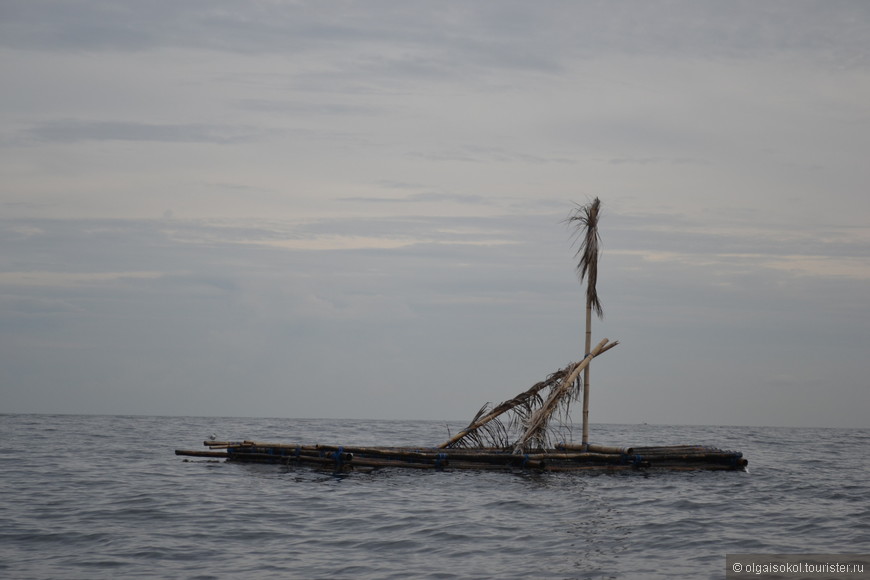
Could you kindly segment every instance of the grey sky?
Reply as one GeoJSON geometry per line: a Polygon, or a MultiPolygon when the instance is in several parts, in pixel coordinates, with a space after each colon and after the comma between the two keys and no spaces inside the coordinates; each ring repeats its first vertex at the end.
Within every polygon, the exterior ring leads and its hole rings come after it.
{"type": "Polygon", "coordinates": [[[582,292],[574,273],[570,233],[561,223],[575,203],[599,196],[604,204],[600,290],[606,315],[593,333],[623,343],[594,363],[593,421],[870,427],[870,311],[867,300],[870,271],[870,7],[866,2],[244,2],[2,1],[0,17],[0,412],[69,412],[316,417],[467,419],[484,403],[508,398],[581,356],[582,292]]]}

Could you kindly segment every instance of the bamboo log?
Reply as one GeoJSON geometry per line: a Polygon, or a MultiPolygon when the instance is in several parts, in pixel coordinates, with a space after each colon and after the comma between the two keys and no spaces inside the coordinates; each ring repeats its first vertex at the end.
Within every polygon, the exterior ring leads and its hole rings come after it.
{"type": "Polygon", "coordinates": [[[695,451],[704,452],[713,450],[716,451],[722,451],[722,450],[710,447],[691,445],[681,445],[677,446],[638,446],[628,448],[630,453],[642,454],[665,453],[671,453],[679,451],[695,451]]]}
{"type": "Polygon", "coordinates": [[[737,454],[721,452],[723,453],[689,454],[679,454],[652,456],[638,455],[633,457],[641,457],[645,460],[657,463],[665,463],[671,461],[675,461],[683,463],[692,462],[699,463],[708,462],[737,461],[741,458],[737,454]]]}
{"type": "Polygon", "coordinates": [[[612,446],[608,446],[592,444],[582,445],[562,445],[566,449],[581,449],[585,447],[589,452],[612,454],[626,454],[629,448],[612,446]]]}
{"type": "Polygon", "coordinates": [[[364,467],[394,467],[418,469],[434,469],[440,467],[433,463],[408,462],[400,461],[393,461],[385,459],[359,458],[355,458],[351,465],[353,467],[361,466],[364,467]]]}
{"type": "MultiPolygon", "coordinates": [[[[250,452],[232,453],[227,456],[228,460],[241,461],[250,461],[272,463],[287,463],[291,461],[296,461],[302,463],[335,464],[337,463],[335,459],[330,457],[322,457],[310,455],[299,456],[283,455],[277,455],[268,453],[250,452]]],[[[352,458],[338,462],[343,464],[352,462],[352,458]]]]}
{"type": "MultiPolygon", "coordinates": [[[[355,454],[355,461],[358,461],[360,456],[369,457],[395,458],[400,461],[406,461],[411,460],[445,464],[460,461],[475,463],[519,464],[532,459],[538,461],[553,457],[553,455],[545,454],[518,456],[502,449],[496,450],[485,450],[454,448],[447,451],[440,448],[425,450],[413,448],[386,449],[380,448],[348,448],[343,449],[352,449],[355,454]]],[[[332,446],[320,446],[325,449],[338,449],[332,446]]],[[[556,454],[561,456],[566,454],[556,454]]]]}
{"type": "MultiPolygon", "coordinates": [[[[622,460],[624,456],[620,455],[588,452],[580,452],[576,453],[548,453],[528,454],[518,457],[527,457],[531,459],[538,459],[554,461],[564,461],[568,462],[589,461],[610,462],[622,460]]],[[[515,458],[519,455],[513,455],[515,458]]]]}
{"type": "Polygon", "coordinates": [[[247,447],[234,450],[230,452],[235,456],[253,454],[269,455],[281,459],[281,458],[292,459],[298,458],[303,460],[310,457],[318,459],[323,459],[327,461],[351,461],[355,455],[351,452],[343,451],[328,452],[324,450],[308,449],[296,449],[292,453],[288,453],[289,449],[285,448],[281,449],[265,446],[261,447],[247,447]]]}
{"type": "MultiPolygon", "coordinates": [[[[343,446],[327,445],[305,446],[292,444],[247,441],[225,447],[233,453],[264,453],[280,457],[290,457],[296,455],[326,457],[326,455],[342,452],[342,457],[355,454],[371,456],[394,457],[398,456],[421,459],[436,459],[440,456],[473,460],[482,460],[512,457],[512,452],[504,448],[372,447],[343,446]]],[[[582,457],[640,455],[647,457],[729,456],[742,455],[740,453],[706,446],[690,445],[634,447],[620,447],[597,445],[588,445],[588,451],[584,451],[585,446],[581,445],[560,443],[555,449],[543,449],[525,454],[555,457],[582,457]]],[[[178,454],[198,454],[204,456],[226,456],[227,452],[177,450],[178,454]]]]}
{"type": "Polygon", "coordinates": [[[446,454],[440,453],[446,457],[438,457],[439,452],[422,453],[410,448],[365,448],[322,445],[307,447],[283,444],[256,443],[255,445],[242,447],[232,455],[236,458],[241,459],[248,457],[271,458],[277,460],[324,463],[332,463],[337,459],[341,462],[357,465],[376,466],[392,465],[411,466],[418,464],[425,464],[431,467],[447,462],[446,454]],[[280,453],[263,452],[263,450],[276,450],[280,453]],[[286,451],[292,451],[292,453],[281,453],[286,451]]]}
{"type": "Polygon", "coordinates": [[[446,460],[448,455],[437,451],[427,452],[411,448],[405,449],[352,448],[348,448],[328,446],[318,446],[323,450],[336,452],[340,449],[349,450],[357,457],[362,456],[373,458],[396,458],[429,461],[446,460]],[[439,459],[439,455],[444,456],[439,459]]]}
{"type": "Polygon", "coordinates": [[[346,453],[358,455],[385,456],[383,457],[398,456],[433,459],[441,455],[451,457],[461,456],[471,458],[491,456],[510,456],[509,452],[503,448],[442,448],[434,447],[430,448],[420,447],[369,447],[324,445],[308,446],[292,444],[247,441],[228,447],[239,453],[248,453],[263,449],[269,449],[281,452],[272,454],[277,456],[308,455],[321,455],[325,453],[333,453],[342,450],[346,453]],[[285,454],[288,451],[292,453],[285,454]]]}
{"type": "Polygon", "coordinates": [[[229,455],[225,452],[210,451],[186,450],[176,449],[174,454],[181,456],[187,456],[210,457],[223,457],[225,458],[229,455]]]}
{"type": "Polygon", "coordinates": [[[545,469],[547,465],[546,461],[531,460],[527,462],[501,463],[473,462],[465,461],[451,461],[447,467],[449,469],[466,470],[485,470],[508,471],[514,471],[520,469],[545,469]]]}
{"type": "MultiPolygon", "coordinates": [[[[376,468],[387,467],[402,467],[422,469],[463,469],[496,470],[531,469],[562,471],[655,468],[671,470],[694,470],[701,469],[736,470],[744,468],[748,463],[741,453],[708,446],[691,445],[627,447],[595,445],[590,446],[561,444],[555,449],[543,449],[529,450],[524,454],[503,448],[380,447],[287,444],[262,442],[246,440],[241,442],[204,442],[212,448],[223,448],[227,451],[204,451],[176,450],[177,455],[226,458],[230,461],[317,465],[342,470],[358,467],[376,468]]],[[[578,374],[583,369],[575,369],[578,374]]]]}
{"type": "Polygon", "coordinates": [[[608,450],[644,450],[647,454],[631,453],[609,453],[570,451],[563,448],[519,455],[502,450],[419,448],[400,447],[378,448],[323,446],[299,446],[248,442],[233,446],[229,452],[176,450],[177,455],[224,457],[231,461],[314,465],[341,470],[357,467],[386,468],[502,470],[531,469],[551,471],[614,470],[653,468],[672,470],[735,470],[744,468],[748,463],[740,453],[709,447],[689,446],[626,448],[604,448],[608,450]],[[345,452],[349,449],[360,450],[362,455],[345,452]],[[281,453],[292,449],[294,453],[281,453]]]}
{"type": "Polygon", "coordinates": [[[269,447],[277,449],[288,449],[297,450],[295,449],[318,451],[318,446],[281,443],[275,443],[252,441],[245,441],[240,445],[235,446],[254,447],[269,447]]]}
{"type": "MultiPolygon", "coordinates": [[[[444,455],[450,456],[463,455],[473,455],[504,454],[506,450],[499,448],[455,448],[445,449],[439,448],[403,447],[353,447],[345,446],[340,449],[361,454],[395,454],[414,455],[414,454],[431,456],[444,455]]],[[[327,445],[319,445],[320,449],[331,451],[339,449],[339,447],[327,445]]]]}
{"type": "MultiPolygon", "coordinates": [[[[240,447],[238,451],[220,455],[230,457],[235,460],[247,460],[277,462],[287,461],[322,463],[333,463],[336,459],[334,454],[340,449],[353,449],[356,453],[342,453],[340,462],[363,466],[410,466],[447,467],[454,464],[484,468],[496,465],[507,467],[541,467],[551,459],[568,460],[585,458],[592,459],[594,454],[566,454],[562,453],[550,454],[545,453],[522,456],[502,451],[494,452],[459,450],[453,453],[446,453],[439,449],[434,449],[428,452],[406,448],[348,448],[332,446],[318,446],[318,449],[310,448],[292,454],[272,453],[273,449],[278,450],[278,446],[259,445],[240,447]]],[[[281,450],[287,450],[286,446],[281,450]]]]}

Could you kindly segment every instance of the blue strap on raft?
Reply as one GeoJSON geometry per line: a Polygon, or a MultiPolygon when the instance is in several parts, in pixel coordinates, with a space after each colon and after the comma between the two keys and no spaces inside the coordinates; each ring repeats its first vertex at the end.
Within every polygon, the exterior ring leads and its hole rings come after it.
{"type": "Polygon", "coordinates": [[[343,460],[343,454],[344,450],[343,446],[339,446],[333,455],[335,462],[337,470],[341,469],[343,460]]]}

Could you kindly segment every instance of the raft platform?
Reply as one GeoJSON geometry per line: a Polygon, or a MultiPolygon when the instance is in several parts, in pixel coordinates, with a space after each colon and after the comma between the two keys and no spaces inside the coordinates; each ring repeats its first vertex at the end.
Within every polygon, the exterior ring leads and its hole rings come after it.
{"type": "Polygon", "coordinates": [[[176,449],[176,455],[185,456],[219,458],[234,462],[279,464],[288,466],[307,465],[343,472],[361,468],[368,470],[383,468],[405,468],[450,470],[555,471],[603,471],[658,470],[683,471],[709,470],[745,471],[748,463],[741,453],[707,446],[686,445],[670,446],[623,447],[559,444],[555,448],[535,450],[527,453],[515,453],[510,449],[492,448],[392,447],[368,447],[290,444],[249,441],[203,441],[208,451],[176,449]]]}
{"type": "Polygon", "coordinates": [[[592,312],[603,315],[596,290],[599,237],[597,229],[600,201],[597,197],[586,206],[577,206],[566,221],[576,226],[576,239],[579,243],[577,270],[581,280],[587,279],[586,304],[585,353],[582,359],[554,372],[525,391],[497,405],[484,404],[466,427],[437,447],[364,447],[270,443],[251,441],[205,441],[208,451],[176,450],[176,455],[221,458],[228,461],[320,466],[338,472],[361,468],[368,469],[387,468],[508,470],[571,471],[593,470],[608,471],[660,469],[667,470],[745,470],[748,463],[741,453],[712,447],[695,445],[626,447],[612,447],[589,444],[589,366],[591,361],[619,344],[605,337],[593,348],[591,338],[592,312]],[[569,410],[573,401],[579,401],[582,394],[582,445],[556,443],[566,436],[560,426],[570,422],[569,410]]]}

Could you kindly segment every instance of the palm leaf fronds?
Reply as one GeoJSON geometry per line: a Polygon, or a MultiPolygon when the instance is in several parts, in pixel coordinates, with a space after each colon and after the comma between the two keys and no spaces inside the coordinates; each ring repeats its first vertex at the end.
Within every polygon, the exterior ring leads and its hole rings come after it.
{"type": "Polygon", "coordinates": [[[570,422],[568,411],[572,402],[577,399],[580,373],[593,358],[617,345],[618,341],[610,342],[605,338],[582,361],[569,364],[513,398],[494,407],[487,404],[480,409],[468,426],[438,447],[447,448],[495,447],[505,449],[512,449],[517,452],[534,448],[548,447],[553,434],[570,422]]]}
{"type": "Polygon", "coordinates": [[[549,437],[554,425],[561,418],[563,422],[567,421],[571,402],[577,400],[580,390],[580,372],[587,368],[593,358],[617,345],[618,341],[608,345],[609,339],[604,338],[582,361],[571,366],[571,370],[561,381],[559,385],[551,390],[549,395],[542,405],[532,414],[524,425],[525,429],[514,445],[514,453],[526,452],[530,449],[539,448],[545,448],[549,446],[549,437]]]}
{"type": "Polygon", "coordinates": [[[575,243],[579,241],[579,246],[575,256],[578,260],[576,268],[581,281],[587,278],[587,302],[599,317],[603,317],[603,309],[597,294],[598,260],[600,248],[600,237],[598,231],[598,220],[600,209],[600,201],[597,197],[591,202],[582,206],[578,205],[565,221],[574,227],[575,243]]]}
{"type": "Polygon", "coordinates": [[[495,429],[510,432],[523,423],[523,419],[529,415],[544,402],[538,393],[547,388],[560,384],[561,379],[568,375],[573,366],[570,365],[553,373],[527,390],[491,409],[488,404],[483,406],[467,427],[438,447],[442,448],[479,446],[484,447],[511,447],[510,441],[494,440],[485,437],[487,431],[486,425],[496,421],[500,426],[495,429]],[[498,417],[509,411],[513,411],[514,415],[505,426],[498,417]]]}

